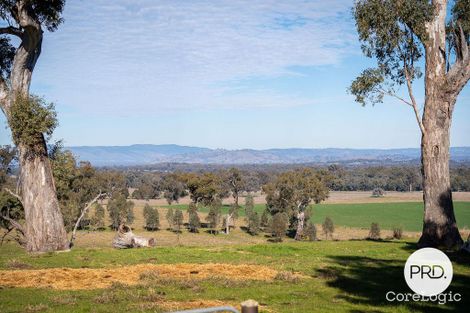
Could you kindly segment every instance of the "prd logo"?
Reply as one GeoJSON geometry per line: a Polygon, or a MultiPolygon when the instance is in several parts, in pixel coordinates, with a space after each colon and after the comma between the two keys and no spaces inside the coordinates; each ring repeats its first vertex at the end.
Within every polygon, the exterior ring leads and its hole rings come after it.
{"type": "Polygon", "coordinates": [[[409,287],[417,294],[424,296],[433,296],[441,293],[446,290],[452,281],[453,271],[452,264],[447,255],[439,250],[432,248],[423,248],[410,255],[405,265],[404,272],[405,279],[409,287]]]}

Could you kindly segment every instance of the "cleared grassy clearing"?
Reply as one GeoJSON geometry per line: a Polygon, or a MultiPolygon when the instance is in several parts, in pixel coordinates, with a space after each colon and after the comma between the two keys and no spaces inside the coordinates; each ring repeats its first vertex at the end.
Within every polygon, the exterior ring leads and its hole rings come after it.
{"type": "Polygon", "coordinates": [[[454,265],[454,280],[448,290],[462,294],[462,302],[451,302],[444,306],[424,302],[388,303],[385,298],[386,291],[409,292],[403,278],[403,266],[408,256],[416,247],[414,242],[322,241],[310,243],[302,242],[292,243],[224,246],[220,247],[161,247],[149,249],[115,250],[110,248],[94,249],[76,249],[68,253],[38,255],[31,257],[15,246],[10,244],[0,247],[0,268],[8,270],[20,267],[41,268],[67,267],[74,268],[98,268],[137,264],[176,264],[180,263],[211,264],[215,263],[260,265],[285,273],[299,272],[306,279],[290,279],[287,274],[270,281],[236,280],[225,277],[181,280],[149,275],[142,277],[137,285],[128,286],[117,282],[105,289],[79,290],[57,290],[46,288],[11,288],[5,287],[0,290],[0,312],[161,312],[216,303],[236,304],[249,298],[254,298],[263,304],[262,312],[443,312],[448,311],[465,312],[469,304],[470,257],[458,254],[450,255],[454,265]]]}

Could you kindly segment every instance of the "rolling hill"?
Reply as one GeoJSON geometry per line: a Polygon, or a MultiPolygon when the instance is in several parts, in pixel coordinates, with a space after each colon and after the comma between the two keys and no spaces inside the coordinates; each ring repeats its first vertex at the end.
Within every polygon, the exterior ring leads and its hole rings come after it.
{"type": "MultiPolygon", "coordinates": [[[[363,164],[419,163],[420,150],[416,148],[396,149],[343,149],[339,148],[309,149],[292,148],[286,149],[268,149],[264,150],[244,149],[237,150],[215,149],[174,145],[156,145],[138,144],[127,146],[86,146],[68,147],[79,159],[89,161],[96,166],[122,166],[145,165],[163,163],[189,163],[212,164],[298,164],[303,163],[326,164],[330,163],[363,164]]],[[[456,147],[451,149],[451,157],[453,162],[470,162],[470,147],[456,147]]]]}

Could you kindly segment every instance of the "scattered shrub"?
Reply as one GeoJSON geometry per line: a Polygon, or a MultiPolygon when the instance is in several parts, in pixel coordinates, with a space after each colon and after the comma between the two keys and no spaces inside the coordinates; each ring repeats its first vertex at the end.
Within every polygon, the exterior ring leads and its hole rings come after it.
{"type": "Polygon", "coordinates": [[[369,236],[368,238],[373,240],[377,240],[380,239],[380,228],[378,223],[372,223],[370,229],[369,236]]]}
{"type": "Polygon", "coordinates": [[[385,195],[385,191],[381,188],[375,188],[372,192],[372,197],[383,197],[385,195]]]}
{"type": "Polygon", "coordinates": [[[286,213],[276,213],[273,217],[271,223],[271,229],[273,237],[278,241],[281,242],[283,237],[285,236],[287,230],[289,219],[286,213]]]}
{"type": "Polygon", "coordinates": [[[313,241],[317,240],[317,230],[315,224],[311,222],[309,222],[305,230],[305,234],[307,237],[309,241],[313,241]]]}
{"type": "Polygon", "coordinates": [[[168,208],[166,215],[167,222],[168,222],[170,230],[171,229],[173,229],[174,213],[172,208],[170,208],[172,207],[168,208]]]}
{"type": "Polygon", "coordinates": [[[210,207],[210,209],[206,218],[206,220],[209,224],[209,227],[214,234],[218,234],[218,228],[221,221],[221,216],[220,207],[221,203],[217,202],[214,202],[210,207]]]}
{"type": "Polygon", "coordinates": [[[266,210],[264,210],[262,216],[261,215],[260,226],[263,228],[265,228],[269,226],[269,221],[270,223],[269,217],[270,215],[268,211],[266,210]]]}
{"type": "Polygon", "coordinates": [[[322,225],[323,232],[326,238],[326,239],[331,238],[334,232],[334,224],[331,218],[330,217],[326,217],[322,225]]]}
{"type": "Polygon", "coordinates": [[[189,220],[189,231],[195,233],[197,233],[199,228],[200,228],[200,219],[197,210],[198,210],[196,205],[194,203],[190,203],[188,208],[189,220]]]}
{"type": "Polygon", "coordinates": [[[148,230],[152,231],[160,229],[159,213],[157,209],[152,207],[148,204],[145,204],[144,209],[144,213],[143,211],[145,222],[145,228],[148,230]]]}
{"type": "Polygon", "coordinates": [[[134,219],[134,215],[133,210],[134,203],[131,201],[127,201],[124,195],[118,194],[116,197],[110,200],[108,206],[109,216],[111,220],[111,229],[118,229],[119,225],[125,223],[129,225],[133,223],[134,219]]]}
{"type": "Polygon", "coordinates": [[[251,212],[253,212],[254,208],[254,199],[252,195],[247,195],[245,199],[245,214],[247,217],[250,216],[251,212]]]}
{"type": "Polygon", "coordinates": [[[248,218],[248,233],[252,235],[256,235],[259,233],[260,229],[260,219],[258,213],[256,212],[251,211],[251,213],[249,217],[248,218]]]}
{"type": "Polygon", "coordinates": [[[402,239],[403,234],[403,230],[402,227],[394,227],[393,230],[393,238],[396,239],[402,239]]]}
{"type": "Polygon", "coordinates": [[[176,209],[173,218],[173,227],[176,229],[173,229],[179,233],[180,233],[181,227],[183,224],[183,214],[181,210],[180,209],[176,209]]]}

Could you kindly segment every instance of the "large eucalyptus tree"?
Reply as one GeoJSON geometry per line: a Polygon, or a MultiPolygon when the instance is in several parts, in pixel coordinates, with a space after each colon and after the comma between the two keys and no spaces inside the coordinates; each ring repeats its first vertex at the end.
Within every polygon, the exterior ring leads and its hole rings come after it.
{"type": "Polygon", "coordinates": [[[364,54],[375,59],[378,64],[377,68],[367,69],[351,84],[350,92],[356,96],[356,100],[362,104],[382,102],[384,95],[396,97],[400,101],[409,106],[414,113],[421,133],[421,154],[424,196],[424,218],[422,235],[419,241],[420,246],[428,246],[448,249],[457,248],[463,243],[455,219],[450,182],[449,165],[450,126],[457,97],[470,78],[470,56],[469,52],[470,30],[470,0],[456,0],[449,3],[445,0],[359,0],[355,2],[353,11],[364,54]],[[424,74],[425,94],[423,113],[420,112],[419,104],[413,93],[413,82],[423,76],[419,66],[423,57],[425,68],[424,74]],[[396,91],[396,86],[406,85],[407,97],[401,97],[396,91]]]}
{"type": "Polygon", "coordinates": [[[61,14],[66,0],[0,0],[0,16],[1,20],[0,35],[0,105],[5,115],[12,132],[14,141],[18,148],[21,173],[19,179],[18,197],[24,206],[26,224],[24,230],[27,242],[26,247],[28,251],[51,251],[69,249],[62,216],[60,210],[50,163],[48,157],[44,134],[50,132],[55,126],[55,115],[40,100],[29,95],[30,85],[33,71],[40,55],[43,37],[43,27],[49,31],[55,31],[62,21],[61,14]],[[12,44],[11,37],[15,37],[14,42],[18,44],[15,48],[12,44]]]}

